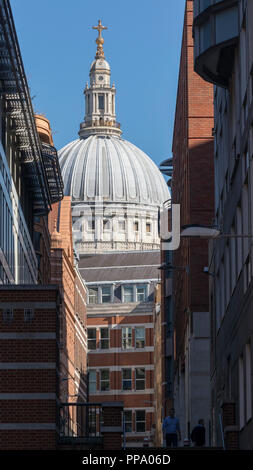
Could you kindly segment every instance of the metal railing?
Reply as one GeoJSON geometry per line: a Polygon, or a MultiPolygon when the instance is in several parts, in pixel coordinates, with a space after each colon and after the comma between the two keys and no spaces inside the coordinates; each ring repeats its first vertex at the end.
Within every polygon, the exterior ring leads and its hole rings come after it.
{"type": "Polygon", "coordinates": [[[60,439],[73,438],[101,438],[101,427],[102,409],[102,405],[98,403],[61,403],[59,410],[59,419],[60,439]]]}
{"type": "Polygon", "coordinates": [[[99,118],[101,119],[90,121],[86,121],[80,124],[81,130],[82,128],[91,127],[95,127],[100,126],[117,128],[119,129],[121,128],[121,124],[119,122],[113,121],[109,120],[111,121],[104,120],[103,118],[99,118]]]}
{"type": "Polygon", "coordinates": [[[46,172],[50,195],[52,203],[60,201],[64,195],[64,187],[61,175],[61,172],[59,164],[58,155],[56,149],[51,145],[42,142],[42,155],[46,172]]]}

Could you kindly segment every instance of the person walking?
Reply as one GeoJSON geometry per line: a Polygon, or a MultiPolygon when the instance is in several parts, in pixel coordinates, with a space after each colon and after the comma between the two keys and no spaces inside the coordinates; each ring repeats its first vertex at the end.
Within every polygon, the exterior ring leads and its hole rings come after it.
{"type": "Polygon", "coordinates": [[[171,408],[168,416],[164,418],[162,428],[165,435],[166,443],[166,447],[177,447],[178,445],[178,440],[181,440],[181,434],[179,420],[176,416],[175,418],[175,412],[174,408],[171,408]]]}
{"type": "Polygon", "coordinates": [[[196,447],[203,447],[205,444],[205,432],[204,421],[203,419],[199,419],[198,424],[192,431],[191,436],[190,436],[192,441],[196,447]]]}

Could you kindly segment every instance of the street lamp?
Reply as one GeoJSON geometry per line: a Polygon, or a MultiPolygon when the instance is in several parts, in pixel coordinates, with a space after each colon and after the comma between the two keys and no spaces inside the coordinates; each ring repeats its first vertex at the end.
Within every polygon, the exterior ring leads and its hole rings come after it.
{"type": "Polygon", "coordinates": [[[195,237],[212,239],[227,238],[253,238],[253,235],[249,234],[226,234],[222,233],[220,229],[216,226],[208,226],[196,224],[192,224],[188,225],[183,225],[182,228],[183,229],[180,235],[182,237],[195,237]]]}

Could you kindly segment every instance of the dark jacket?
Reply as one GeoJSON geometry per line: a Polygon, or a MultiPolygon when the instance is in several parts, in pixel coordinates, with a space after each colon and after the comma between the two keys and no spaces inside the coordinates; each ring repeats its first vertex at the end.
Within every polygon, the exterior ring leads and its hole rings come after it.
{"type": "Polygon", "coordinates": [[[199,424],[192,430],[191,437],[192,442],[194,442],[196,446],[201,446],[205,445],[205,428],[203,425],[199,424]]]}

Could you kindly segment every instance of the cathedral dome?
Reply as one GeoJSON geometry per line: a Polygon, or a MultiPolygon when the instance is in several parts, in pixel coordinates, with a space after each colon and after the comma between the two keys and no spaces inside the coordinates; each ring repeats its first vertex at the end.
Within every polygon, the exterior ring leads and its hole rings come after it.
{"type": "Polygon", "coordinates": [[[163,177],[155,163],[139,148],[121,137],[122,132],[120,124],[116,121],[115,102],[116,87],[110,81],[110,67],[104,56],[102,30],[106,29],[99,20],[98,26],[93,29],[98,29],[97,50],[95,61],[91,64],[90,75],[90,84],[87,83],[84,93],[85,97],[85,117],[80,126],[79,139],[69,143],[58,152],[60,165],[64,184],[65,195],[71,196],[73,228],[73,233],[76,251],[79,255],[89,252],[103,252],[109,250],[140,250],[159,249],[160,244],[159,231],[159,211],[164,202],[170,198],[170,193],[163,177]]]}
{"type": "Polygon", "coordinates": [[[99,197],[106,201],[117,203],[125,202],[146,205],[160,206],[170,197],[168,189],[164,179],[155,163],[141,150],[130,142],[116,136],[91,135],[85,139],[79,139],[72,142],[67,145],[59,151],[60,162],[65,189],[65,194],[72,196],[72,201],[89,202],[99,197]]]}

